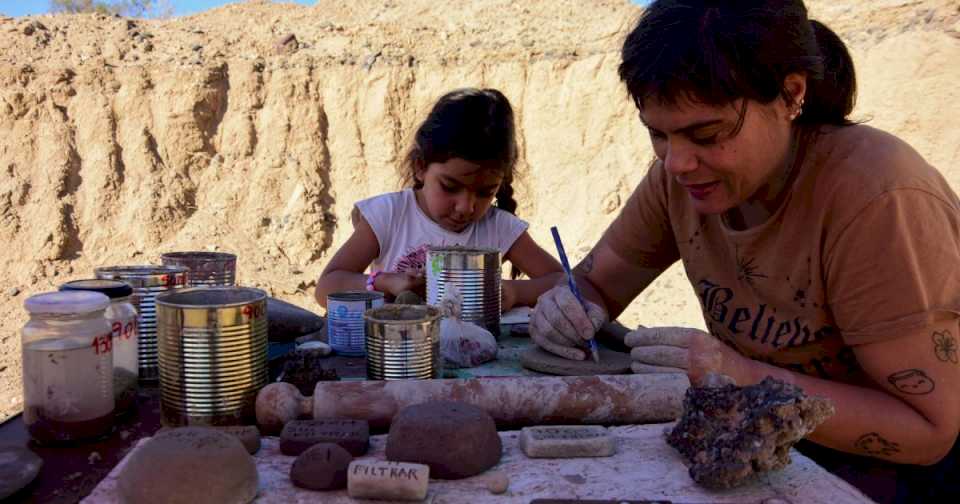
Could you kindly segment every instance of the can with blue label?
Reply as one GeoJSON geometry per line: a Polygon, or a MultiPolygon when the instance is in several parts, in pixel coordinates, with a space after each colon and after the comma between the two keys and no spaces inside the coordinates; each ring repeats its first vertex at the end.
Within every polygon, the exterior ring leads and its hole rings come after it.
{"type": "Polygon", "coordinates": [[[334,351],[341,355],[350,356],[365,356],[366,325],[363,314],[369,309],[384,306],[384,296],[382,292],[374,291],[346,291],[328,295],[327,302],[328,334],[328,343],[334,351]]]}

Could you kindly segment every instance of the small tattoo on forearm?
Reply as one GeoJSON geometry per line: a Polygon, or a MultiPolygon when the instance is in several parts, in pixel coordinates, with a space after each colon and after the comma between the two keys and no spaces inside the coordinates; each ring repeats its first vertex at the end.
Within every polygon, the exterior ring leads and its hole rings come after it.
{"type": "Polygon", "coordinates": [[[956,340],[948,329],[941,332],[934,332],[932,338],[934,345],[936,358],[943,362],[950,362],[957,364],[960,359],[958,359],[958,346],[956,340]]]}
{"type": "Polygon", "coordinates": [[[586,258],[581,261],[581,263],[574,268],[574,272],[582,275],[586,275],[590,273],[593,269],[594,265],[594,254],[590,253],[586,258]]]}
{"type": "Polygon", "coordinates": [[[888,378],[889,383],[902,393],[912,395],[924,395],[933,392],[935,388],[935,382],[924,371],[917,369],[907,369],[890,375],[888,378]]]}
{"type": "Polygon", "coordinates": [[[898,443],[889,441],[883,438],[877,432],[873,432],[862,435],[855,443],[855,447],[864,453],[875,456],[891,456],[900,452],[900,448],[898,443]]]}

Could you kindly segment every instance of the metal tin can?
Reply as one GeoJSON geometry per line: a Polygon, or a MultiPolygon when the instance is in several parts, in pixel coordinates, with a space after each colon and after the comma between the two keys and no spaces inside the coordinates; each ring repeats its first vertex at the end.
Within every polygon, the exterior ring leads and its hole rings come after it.
{"type": "Polygon", "coordinates": [[[233,254],[220,252],[188,251],[190,252],[174,252],[162,254],[160,259],[164,265],[181,266],[188,268],[188,283],[190,287],[213,286],[234,286],[236,282],[236,270],[237,256],[233,254]]]}
{"type": "Polygon", "coordinates": [[[158,378],[157,359],[157,325],[155,300],[159,294],[183,288],[187,285],[187,271],[186,267],[176,266],[140,265],[136,266],[115,266],[98,268],[94,270],[96,278],[122,281],[130,285],[135,290],[130,300],[138,313],[138,342],[139,380],[145,382],[156,382],[158,378]]]}
{"type": "Polygon", "coordinates": [[[347,356],[365,356],[365,328],[364,313],[369,309],[384,306],[384,294],[376,291],[347,291],[329,294],[327,300],[328,343],[336,353],[347,356]]]}
{"type": "Polygon", "coordinates": [[[500,336],[501,278],[501,259],[499,251],[492,249],[483,249],[454,246],[455,247],[432,247],[427,252],[427,304],[438,306],[445,293],[447,284],[456,284],[462,296],[461,320],[472,322],[488,330],[495,336],[500,336]]]}
{"type": "Polygon", "coordinates": [[[439,350],[440,332],[440,311],[436,307],[423,305],[389,305],[367,311],[364,317],[366,322],[367,378],[374,380],[423,379],[442,378],[442,361],[439,350]]]}
{"type": "Polygon", "coordinates": [[[268,383],[268,327],[266,293],[259,289],[235,287],[206,287],[185,289],[157,297],[159,361],[162,422],[169,426],[192,425],[235,425],[254,422],[255,417],[255,400],[257,392],[268,383]]]}

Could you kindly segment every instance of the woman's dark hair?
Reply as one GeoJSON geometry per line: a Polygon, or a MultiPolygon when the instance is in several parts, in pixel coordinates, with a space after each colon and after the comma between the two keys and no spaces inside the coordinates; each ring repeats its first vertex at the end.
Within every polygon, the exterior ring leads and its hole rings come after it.
{"type": "Polygon", "coordinates": [[[416,131],[413,143],[404,160],[404,181],[417,189],[422,188],[422,181],[416,178],[417,168],[425,168],[432,163],[443,163],[455,157],[487,166],[502,172],[503,180],[495,197],[496,207],[514,214],[518,204],[513,198],[512,184],[517,157],[517,149],[513,110],[508,100],[499,90],[465,88],[452,91],[442,96],[434,105],[427,117],[416,131]]]}
{"type": "Polygon", "coordinates": [[[642,110],[645,100],[652,98],[670,104],[687,99],[716,107],[744,98],[767,104],[781,96],[791,105],[792,99],[784,88],[784,78],[791,73],[806,73],[807,87],[801,114],[794,122],[799,125],[851,125],[847,117],[852,111],[856,96],[856,84],[853,62],[844,44],[834,32],[819,22],[808,19],[807,10],[802,0],[656,0],[646,8],[635,27],[625,40],[619,73],[637,107],[642,110]]]}
{"type": "MultiPolygon", "coordinates": [[[[513,110],[508,100],[500,91],[493,89],[464,88],[452,91],[442,96],[434,105],[426,118],[416,131],[412,145],[406,155],[403,164],[403,179],[406,185],[412,184],[415,189],[420,189],[424,183],[415,176],[419,168],[425,168],[432,163],[442,163],[454,158],[459,158],[497,170],[502,174],[503,178],[495,198],[496,207],[514,215],[518,206],[513,196],[514,191],[512,186],[518,153],[513,110]]],[[[510,276],[516,278],[520,272],[514,267],[510,276]]]]}

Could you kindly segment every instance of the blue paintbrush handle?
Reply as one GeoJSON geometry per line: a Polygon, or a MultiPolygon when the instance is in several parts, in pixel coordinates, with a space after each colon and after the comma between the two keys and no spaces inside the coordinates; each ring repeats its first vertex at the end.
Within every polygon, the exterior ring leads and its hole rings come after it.
{"type": "MultiPolygon", "coordinates": [[[[584,310],[585,314],[589,315],[588,308],[577,286],[567,257],[557,227],[553,226],[551,230],[562,266],[566,274],[569,287],[576,298],[580,303],[584,310]]],[[[599,359],[598,348],[595,339],[591,338],[589,341],[591,352],[595,361],[599,359]]]]}

